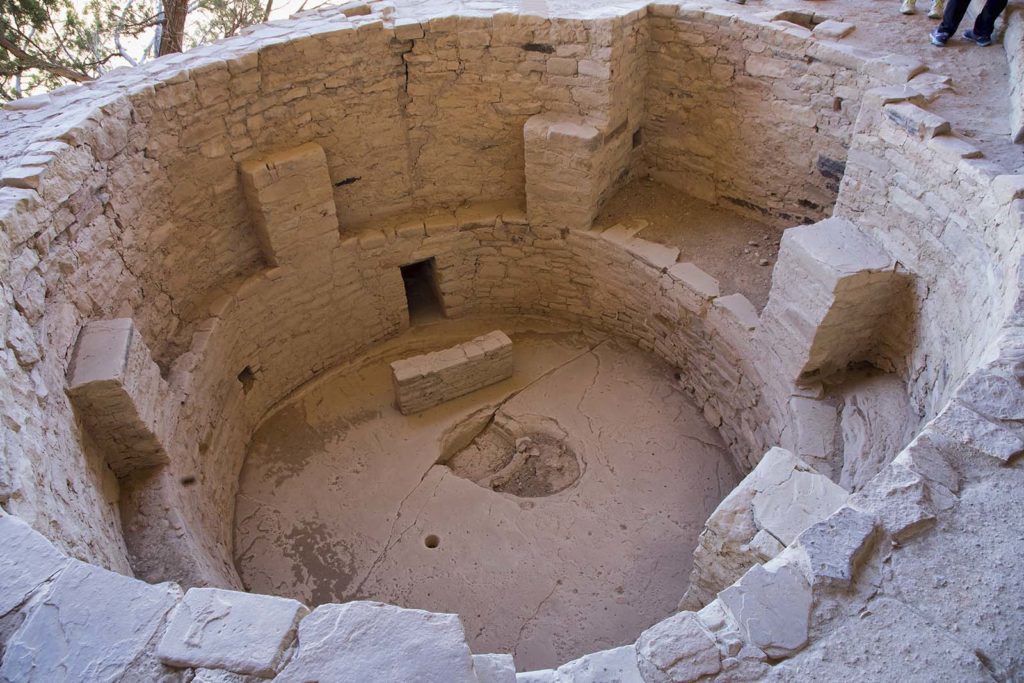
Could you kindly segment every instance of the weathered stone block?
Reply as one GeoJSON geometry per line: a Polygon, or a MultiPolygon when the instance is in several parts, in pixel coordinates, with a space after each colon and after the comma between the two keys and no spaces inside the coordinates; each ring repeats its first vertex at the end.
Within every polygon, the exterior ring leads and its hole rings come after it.
{"type": "Polygon", "coordinates": [[[855,361],[873,361],[904,280],[896,271],[893,257],[859,228],[845,219],[831,218],[816,224],[789,229],[784,234],[768,303],[761,317],[760,343],[780,360],[782,373],[790,380],[812,381],[844,369],[855,361]]]}
{"type": "Polygon", "coordinates": [[[369,601],[355,601],[344,604],[321,605],[299,623],[297,650],[289,663],[275,679],[281,683],[297,683],[316,680],[333,680],[344,671],[345,679],[353,681],[416,681],[420,683],[477,683],[470,651],[466,644],[463,628],[457,616],[401,608],[369,601]]]}
{"type": "Polygon", "coordinates": [[[644,683],[638,665],[636,648],[632,644],[616,648],[592,653],[562,665],[556,670],[554,680],[559,683],[644,683]]]}
{"type": "Polygon", "coordinates": [[[863,491],[850,497],[850,506],[877,515],[887,533],[898,541],[904,541],[931,525],[936,518],[930,503],[925,482],[923,478],[904,464],[894,462],[881,471],[868,485],[863,491]]]}
{"type": "Polygon", "coordinates": [[[0,555],[0,574],[3,578],[0,582],[0,616],[3,616],[22,603],[43,583],[58,572],[67,564],[68,560],[65,556],[54,548],[50,542],[17,517],[0,512],[0,547],[3,551],[0,555]]]}
{"type": "Polygon", "coordinates": [[[237,673],[271,677],[279,670],[287,648],[294,639],[299,620],[308,613],[308,609],[296,600],[211,588],[192,588],[186,594],[157,648],[157,655],[162,662],[173,667],[222,669],[237,673]]]}
{"type": "Polygon", "coordinates": [[[639,667],[646,683],[688,683],[704,676],[718,673],[721,668],[721,654],[715,640],[693,612],[681,612],[656,624],[642,633],[636,644],[639,667]]]}
{"type": "Polygon", "coordinates": [[[264,157],[245,161],[239,166],[242,184],[249,206],[251,218],[266,259],[272,265],[298,261],[305,256],[322,256],[324,251],[340,243],[339,229],[331,181],[324,149],[313,142],[264,157]]]}
{"type": "Polygon", "coordinates": [[[474,670],[479,683],[516,683],[516,674],[513,656],[509,654],[482,654],[472,656],[474,670]]]}
{"type": "Polygon", "coordinates": [[[810,586],[799,570],[787,563],[771,569],[760,565],[751,568],[737,584],[729,587],[718,596],[720,600],[739,625],[747,640],[759,648],[770,657],[788,657],[803,648],[808,639],[812,595],[810,586]]]}
{"type": "Polygon", "coordinates": [[[684,609],[698,609],[713,600],[716,594],[737,580],[753,565],[769,560],[790,543],[806,528],[828,517],[846,501],[847,493],[798,457],[780,447],[768,451],[754,470],[737,485],[708,518],[695,550],[689,586],[680,606],[684,609]]]}
{"type": "Polygon", "coordinates": [[[167,428],[160,404],[167,391],[159,370],[131,319],[89,321],[80,332],[68,372],[68,394],[90,434],[107,458],[108,465],[120,478],[140,469],[168,463],[162,435],[167,428]]]}
{"type": "Polygon", "coordinates": [[[150,680],[144,672],[160,666],[153,660],[151,641],[182,594],[174,584],[152,585],[77,561],[72,561],[55,582],[50,593],[35,609],[8,642],[0,672],[0,680],[21,681],[79,681],[89,683],[97,681],[150,680]]]}
{"type": "Polygon", "coordinates": [[[844,506],[827,518],[803,531],[797,539],[797,544],[807,555],[814,582],[844,588],[850,585],[857,565],[870,549],[876,528],[876,520],[872,515],[844,506]]]}
{"type": "Polygon", "coordinates": [[[966,405],[958,399],[954,399],[935,419],[931,424],[936,431],[959,440],[971,449],[1005,462],[1024,452],[1024,442],[1017,433],[1005,426],[989,419],[966,405]]]}

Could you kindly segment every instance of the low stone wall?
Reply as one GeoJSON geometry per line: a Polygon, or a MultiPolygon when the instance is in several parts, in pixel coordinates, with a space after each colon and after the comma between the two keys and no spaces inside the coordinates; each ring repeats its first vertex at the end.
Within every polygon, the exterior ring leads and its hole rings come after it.
{"type": "Polygon", "coordinates": [[[396,361],[391,363],[393,385],[399,410],[406,415],[418,413],[432,407],[511,377],[513,371],[512,342],[502,331],[495,331],[450,348],[396,361]]]}

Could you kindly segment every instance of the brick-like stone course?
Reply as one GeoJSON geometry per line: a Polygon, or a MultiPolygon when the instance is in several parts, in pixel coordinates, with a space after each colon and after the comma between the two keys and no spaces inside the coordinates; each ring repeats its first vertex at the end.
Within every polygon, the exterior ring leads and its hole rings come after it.
{"type": "Polygon", "coordinates": [[[414,414],[511,377],[513,373],[513,343],[502,331],[494,331],[450,348],[391,362],[393,384],[398,408],[404,414],[414,414]]]}

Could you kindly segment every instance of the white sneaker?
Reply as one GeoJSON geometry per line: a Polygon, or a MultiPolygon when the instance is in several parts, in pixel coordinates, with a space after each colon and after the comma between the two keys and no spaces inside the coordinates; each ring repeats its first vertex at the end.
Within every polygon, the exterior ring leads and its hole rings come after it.
{"type": "Polygon", "coordinates": [[[916,0],[903,0],[903,1],[900,7],[900,13],[906,15],[910,15],[915,13],[916,5],[916,0]]]}
{"type": "Polygon", "coordinates": [[[943,17],[944,9],[944,0],[933,0],[930,10],[927,17],[934,19],[940,19],[943,17]]]}

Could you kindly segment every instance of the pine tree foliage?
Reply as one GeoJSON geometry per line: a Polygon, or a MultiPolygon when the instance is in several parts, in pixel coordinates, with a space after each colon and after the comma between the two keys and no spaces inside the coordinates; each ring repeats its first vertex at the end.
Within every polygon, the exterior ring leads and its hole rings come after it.
{"type": "Polygon", "coordinates": [[[173,0],[50,0],[0,0],[0,102],[74,83],[88,81],[115,67],[139,64],[157,55],[174,52],[235,34],[243,27],[266,20],[274,0],[173,0]]]}

